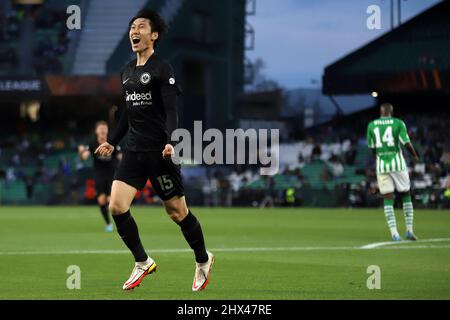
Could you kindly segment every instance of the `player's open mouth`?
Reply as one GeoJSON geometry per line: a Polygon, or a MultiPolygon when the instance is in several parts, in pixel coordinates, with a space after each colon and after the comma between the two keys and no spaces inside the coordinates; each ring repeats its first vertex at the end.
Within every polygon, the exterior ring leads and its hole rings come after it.
{"type": "Polygon", "coordinates": [[[138,44],[140,42],[140,38],[134,37],[132,39],[132,43],[134,44],[138,44]]]}

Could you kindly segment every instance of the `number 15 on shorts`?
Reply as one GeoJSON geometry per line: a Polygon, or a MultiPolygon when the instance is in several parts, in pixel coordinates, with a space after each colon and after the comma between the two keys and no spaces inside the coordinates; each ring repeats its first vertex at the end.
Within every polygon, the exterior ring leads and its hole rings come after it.
{"type": "Polygon", "coordinates": [[[163,191],[167,191],[173,188],[173,183],[169,175],[162,175],[157,177],[157,180],[160,186],[163,191]]]}

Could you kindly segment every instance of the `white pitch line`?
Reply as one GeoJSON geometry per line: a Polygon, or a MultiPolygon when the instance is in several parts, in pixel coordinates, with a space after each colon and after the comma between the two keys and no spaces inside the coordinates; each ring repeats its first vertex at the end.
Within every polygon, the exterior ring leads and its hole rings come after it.
{"type": "Polygon", "coordinates": [[[430,249],[437,248],[441,249],[446,248],[450,248],[450,245],[410,245],[408,246],[393,246],[378,248],[376,249],[378,250],[382,249],[387,250],[394,250],[401,249],[399,250],[408,249],[430,249]]]}
{"type": "MultiPolygon", "coordinates": [[[[331,251],[336,250],[340,250],[344,251],[349,250],[386,249],[413,249],[446,248],[450,248],[450,245],[433,245],[417,244],[417,242],[402,242],[404,243],[394,242],[395,246],[385,247],[381,246],[368,248],[367,246],[360,247],[356,246],[332,246],[314,247],[310,246],[300,247],[253,247],[231,248],[214,248],[209,250],[216,252],[262,252],[297,251],[320,251],[327,250],[331,251]],[[415,243],[415,245],[402,246],[399,244],[405,244],[407,243],[415,243]]],[[[72,255],[95,254],[129,254],[129,250],[68,250],[66,251],[10,251],[0,252],[0,256],[40,255],[72,255]]],[[[191,252],[191,249],[154,249],[149,251],[149,253],[187,253],[191,252]]],[[[435,239],[421,240],[421,242],[428,242],[449,241],[450,239],[435,239]]]]}
{"type": "Polygon", "coordinates": [[[359,247],[362,249],[369,249],[380,248],[380,247],[396,245],[403,244],[410,244],[414,243],[415,244],[419,243],[434,242],[441,242],[450,241],[450,238],[438,238],[434,239],[427,239],[415,241],[409,241],[399,242],[395,241],[383,242],[373,243],[359,247]]]}
{"type": "MultiPolygon", "coordinates": [[[[209,250],[216,252],[256,252],[285,251],[301,251],[324,250],[359,250],[359,247],[344,247],[332,246],[330,247],[257,247],[229,248],[214,248],[209,250]]],[[[127,250],[69,250],[65,251],[20,251],[0,252],[0,256],[3,255],[48,255],[81,254],[122,254],[131,253],[127,250]]],[[[190,249],[153,249],[148,251],[148,253],[187,253],[193,251],[190,249]]]]}

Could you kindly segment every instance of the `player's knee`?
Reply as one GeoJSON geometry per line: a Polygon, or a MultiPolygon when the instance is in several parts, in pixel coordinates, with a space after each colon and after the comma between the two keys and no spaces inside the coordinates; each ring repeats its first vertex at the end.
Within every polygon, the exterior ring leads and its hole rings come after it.
{"type": "Polygon", "coordinates": [[[170,217],[173,221],[177,223],[182,221],[182,215],[180,211],[175,209],[166,209],[167,212],[170,217]]]}
{"type": "Polygon", "coordinates": [[[112,215],[119,215],[125,213],[130,208],[128,208],[124,205],[118,202],[111,202],[109,205],[109,211],[110,211],[112,215]]]}
{"type": "Polygon", "coordinates": [[[184,219],[186,215],[187,214],[185,209],[176,207],[166,206],[166,211],[172,220],[177,223],[181,222],[184,219]]]}
{"type": "Polygon", "coordinates": [[[386,199],[394,199],[394,193],[387,193],[383,195],[383,198],[386,199]]]}

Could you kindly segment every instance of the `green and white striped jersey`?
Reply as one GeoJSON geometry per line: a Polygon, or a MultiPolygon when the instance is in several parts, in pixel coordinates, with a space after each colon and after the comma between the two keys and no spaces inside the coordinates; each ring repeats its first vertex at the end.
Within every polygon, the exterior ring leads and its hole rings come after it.
{"type": "Polygon", "coordinates": [[[369,148],[376,150],[376,169],[377,173],[387,173],[407,170],[407,166],[400,146],[410,142],[405,123],[401,119],[390,117],[382,117],[369,123],[367,130],[367,141],[369,148]]]}

